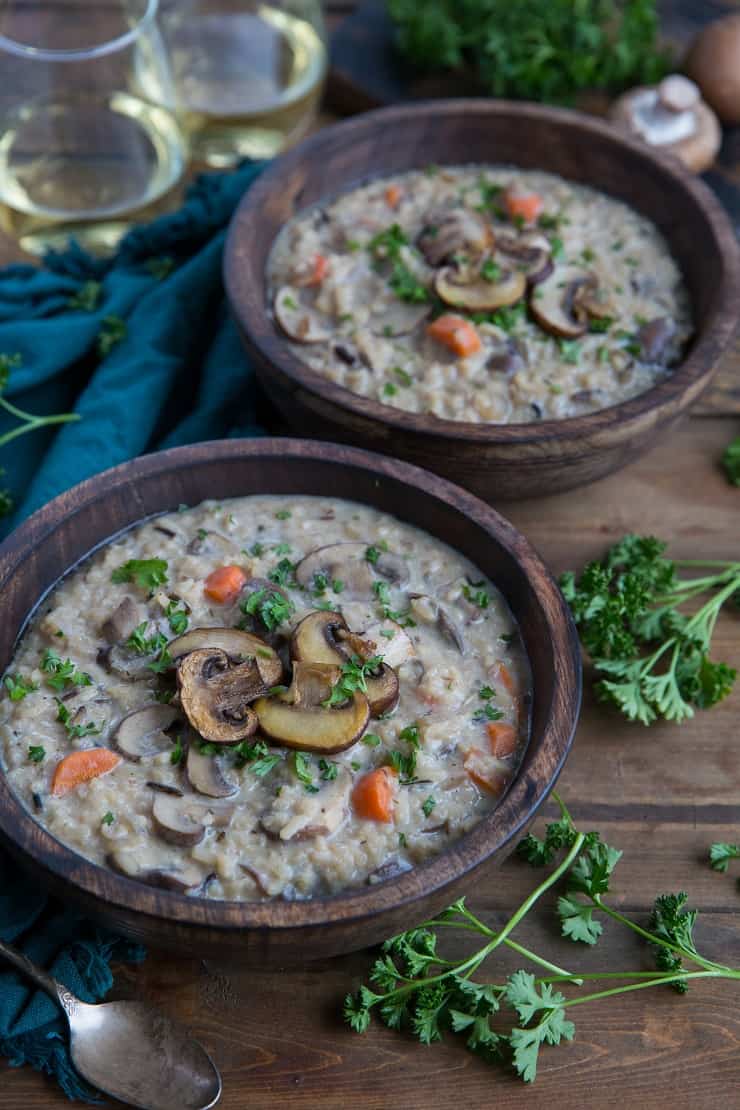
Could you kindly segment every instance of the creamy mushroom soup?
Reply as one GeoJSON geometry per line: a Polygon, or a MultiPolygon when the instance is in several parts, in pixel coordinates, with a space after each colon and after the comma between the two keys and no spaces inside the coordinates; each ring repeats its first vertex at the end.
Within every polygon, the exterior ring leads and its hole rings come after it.
{"type": "Polygon", "coordinates": [[[667,375],[679,359],[691,331],[689,301],[678,269],[658,228],[625,204],[596,190],[547,173],[504,167],[466,166],[412,172],[366,184],[294,218],[280,233],[270,258],[268,277],[275,318],[298,358],[333,383],[398,409],[453,420],[501,424],[565,418],[602,409],[647,391],[667,375]]]}
{"type": "Polygon", "coordinates": [[[500,592],[466,558],[425,533],[371,507],[330,498],[252,496],[183,510],[143,524],[99,551],[66,578],[32,619],[4,680],[0,745],[7,779],[40,824],[81,855],[144,882],[216,899],[307,898],[389,878],[440,852],[493,809],[516,770],[528,736],[530,689],[528,665],[514,620],[500,592]]]}

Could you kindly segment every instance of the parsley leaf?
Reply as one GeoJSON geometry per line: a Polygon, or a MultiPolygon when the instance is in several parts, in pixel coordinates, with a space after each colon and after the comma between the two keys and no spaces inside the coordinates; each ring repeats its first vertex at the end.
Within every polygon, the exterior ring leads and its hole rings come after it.
{"type": "Polygon", "coordinates": [[[28,749],[28,757],[29,761],[36,763],[42,762],[47,754],[43,746],[30,745],[28,749]]]}
{"type": "Polygon", "coordinates": [[[42,654],[40,666],[47,676],[46,681],[48,686],[60,692],[68,686],[88,686],[92,684],[92,680],[88,674],[77,670],[74,663],[68,658],[63,661],[59,655],[48,647],[42,654]]]}
{"type": "Polygon", "coordinates": [[[342,664],[340,676],[334,685],[328,698],[323,701],[322,705],[327,708],[342,704],[350,700],[356,691],[367,693],[367,678],[381,666],[383,659],[383,655],[377,655],[365,660],[361,659],[358,655],[353,655],[350,660],[342,664]]]}
{"type": "Polygon", "coordinates": [[[295,611],[295,605],[279,591],[263,588],[252,593],[240,603],[241,611],[247,616],[256,616],[268,630],[272,631],[285,621],[289,620],[295,611]]]}
{"type": "Polygon", "coordinates": [[[310,757],[305,753],[299,750],[293,750],[292,757],[293,768],[297,778],[302,782],[307,790],[312,793],[318,792],[318,788],[313,784],[313,775],[310,762],[310,757]]]}
{"type": "Polygon", "coordinates": [[[111,577],[111,581],[117,584],[133,582],[139,587],[152,591],[159,586],[168,583],[168,566],[166,561],[156,558],[143,560],[131,559],[113,571],[111,577]]]}
{"type": "Polygon", "coordinates": [[[740,844],[720,843],[713,843],[710,848],[710,864],[713,869],[719,872],[727,872],[730,860],[740,859],[740,844]]]}
{"type": "Polygon", "coordinates": [[[39,689],[38,684],[28,679],[17,673],[15,676],[8,674],[4,676],[3,682],[11,701],[21,701],[30,693],[39,689]]]}

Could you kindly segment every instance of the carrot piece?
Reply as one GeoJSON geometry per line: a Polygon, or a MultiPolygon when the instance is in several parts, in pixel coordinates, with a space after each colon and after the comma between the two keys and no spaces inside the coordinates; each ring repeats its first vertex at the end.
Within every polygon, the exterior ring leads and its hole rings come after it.
{"type": "Polygon", "coordinates": [[[446,346],[456,354],[462,357],[466,357],[478,351],[481,347],[481,341],[477,332],[470,322],[460,316],[452,314],[444,314],[428,325],[427,332],[430,336],[446,346]]]}
{"type": "Polygon", "coordinates": [[[477,748],[472,748],[468,752],[463,762],[464,769],[472,780],[479,788],[497,796],[503,793],[508,781],[508,776],[505,770],[488,754],[477,748]]]}
{"type": "Polygon", "coordinates": [[[395,795],[395,782],[392,770],[387,767],[380,767],[364,775],[355,785],[352,792],[352,805],[357,816],[366,819],[389,823],[393,820],[393,803],[395,795]]]}
{"type": "Polygon", "coordinates": [[[397,185],[391,185],[386,188],[384,196],[389,207],[396,209],[400,202],[402,195],[401,188],[397,185]]]}
{"type": "Polygon", "coordinates": [[[113,770],[121,761],[121,756],[106,748],[95,748],[72,752],[61,760],[55,769],[52,781],[52,795],[61,796],[80,785],[113,770]]]}
{"type": "Polygon", "coordinates": [[[330,263],[326,256],[317,253],[314,257],[312,261],[310,273],[305,282],[305,286],[316,286],[321,284],[328,275],[330,268],[330,263]]]}
{"type": "Polygon", "coordinates": [[[498,662],[496,666],[495,681],[498,681],[512,697],[516,697],[518,693],[518,685],[514,677],[508,667],[502,662],[498,662]]]}
{"type": "Polygon", "coordinates": [[[207,597],[218,603],[224,604],[234,601],[241,592],[247,580],[246,576],[240,567],[236,565],[225,565],[217,568],[206,577],[204,584],[204,591],[207,597]]]}
{"type": "Polygon", "coordinates": [[[487,733],[489,738],[491,753],[498,758],[503,758],[514,753],[517,746],[517,733],[515,728],[509,723],[498,721],[489,721],[486,726],[487,733]]]}
{"type": "Polygon", "coordinates": [[[527,223],[534,223],[542,212],[544,206],[542,197],[538,194],[526,192],[510,186],[504,193],[504,202],[508,215],[513,219],[519,218],[527,223]]]}

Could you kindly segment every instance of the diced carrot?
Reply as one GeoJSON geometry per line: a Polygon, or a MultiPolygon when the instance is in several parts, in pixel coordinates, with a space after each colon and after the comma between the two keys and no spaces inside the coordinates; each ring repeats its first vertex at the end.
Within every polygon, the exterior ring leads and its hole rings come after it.
{"type": "Polygon", "coordinates": [[[326,256],[317,253],[313,258],[310,272],[304,284],[307,286],[313,286],[320,285],[328,275],[330,268],[330,263],[326,256]]]}
{"type": "Polygon", "coordinates": [[[517,733],[515,728],[509,723],[498,721],[489,721],[486,726],[490,744],[491,753],[498,758],[503,758],[514,753],[517,746],[517,733]]]}
{"type": "Polygon", "coordinates": [[[538,194],[526,192],[510,186],[504,193],[504,203],[509,216],[513,219],[519,218],[527,223],[534,223],[542,212],[544,206],[542,197],[538,194]]]}
{"type": "Polygon", "coordinates": [[[385,191],[385,200],[389,207],[396,209],[400,202],[402,195],[401,188],[397,185],[389,185],[385,191]]]}
{"type": "Polygon", "coordinates": [[[508,781],[508,775],[498,762],[488,754],[477,748],[471,748],[466,756],[462,765],[473,782],[481,789],[498,796],[503,793],[508,781]]]}
{"type": "Polygon", "coordinates": [[[499,682],[512,697],[518,696],[518,685],[514,677],[508,667],[502,662],[498,662],[496,666],[495,677],[495,681],[499,682]]]}
{"type": "Polygon", "coordinates": [[[366,819],[389,823],[393,820],[393,805],[395,794],[395,778],[392,770],[387,767],[380,767],[364,775],[353,788],[352,795],[352,805],[357,816],[366,819]]]}
{"type": "Polygon", "coordinates": [[[222,604],[233,602],[240,594],[247,580],[246,576],[240,567],[236,565],[225,565],[217,568],[206,577],[204,584],[204,591],[207,597],[216,602],[222,604]]]}
{"type": "Polygon", "coordinates": [[[427,331],[430,336],[446,346],[456,354],[462,357],[466,357],[478,351],[481,347],[481,341],[477,332],[471,323],[462,317],[454,314],[444,314],[428,325],[427,331]]]}
{"type": "Polygon", "coordinates": [[[95,748],[72,752],[61,760],[55,769],[52,781],[52,795],[61,796],[78,786],[113,770],[121,761],[121,756],[107,748],[95,748]]]}

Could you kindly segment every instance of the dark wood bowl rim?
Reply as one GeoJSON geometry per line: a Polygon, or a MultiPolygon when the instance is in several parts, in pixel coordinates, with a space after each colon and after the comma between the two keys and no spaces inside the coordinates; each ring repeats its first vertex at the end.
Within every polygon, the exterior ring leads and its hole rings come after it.
{"type": "MultiPolygon", "coordinates": [[[[103,899],[109,907],[134,907],[140,916],[217,929],[283,929],[365,919],[389,908],[388,892],[392,887],[394,908],[413,903],[470,871],[511,842],[531,820],[552,789],[570,749],[581,705],[581,658],[578,638],[567,606],[553,578],[529,543],[498,513],[470,493],[415,466],[355,448],[292,439],[266,438],[207,442],[144,456],[96,475],[55,498],[18,527],[0,546],[0,584],[12,576],[40,542],[46,541],[80,512],[124,486],[136,506],[135,481],[163,472],[170,474],[219,459],[293,457],[297,460],[313,459],[370,470],[375,477],[389,476],[455,508],[490,535],[515,558],[540,599],[552,639],[553,657],[561,662],[559,689],[527,777],[535,782],[535,789],[517,799],[518,774],[498,808],[442,854],[385,883],[306,901],[253,903],[196,898],[146,886],[85,859],[42,827],[14,795],[0,766],[0,832],[36,869],[67,880],[84,893],[103,899]],[[537,775],[538,763],[549,744],[558,755],[554,771],[546,780],[537,775]]],[[[122,525],[119,535],[146,518],[139,517],[122,525]]],[[[74,568],[61,567],[59,579],[74,568]]],[[[109,540],[91,546],[92,552],[109,540]]],[[[40,601],[34,598],[31,614],[40,601]]]]}
{"type": "MultiPolygon", "coordinates": [[[[624,133],[608,123],[574,110],[512,101],[474,98],[424,101],[374,110],[323,129],[274,161],[247,190],[231,221],[224,254],[224,279],[231,306],[250,342],[268,363],[277,363],[286,376],[311,394],[397,430],[473,443],[522,444],[567,438],[575,441],[612,428],[623,427],[651,412],[657,413],[674,403],[705,375],[720,350],[731,338],[737,324],[740,296],[740,252],[729,217],[706,184],[688,172],[678,160],[624,133]],[[529,120],[545,120],[580,132],[585,142],[596,136],[613,144],[617,158],[621,149],[661,168],[676,188],[689,195],[709,224],[725,272],[700,335],[694,339],[686,357],[665,379],[636,397],[593,413],[568,418],[507,425],[482,424],[438,418],[429,414],[408,413],[333,383],[295,357],[274,322],[274,336],[281,342],[279,351],[272,343],[265,344],[258,325],[263,317],[272,322],[265,298],[262,312],[242,297],[242,263],[238,245],[252,221],[258,218],[265,202],[299,164],[320,159],[323,148],[341,138],[347,148],[376,131],[393,128],[396,123],[423,118],[475,114],[490,117],[512,117],[525,126],[529,120]]],[[[375,174],[365,175],[356,183],[385,174],[380,166],[375,174]]],[[[265,274],[260,276],[265,290],[265,274]]]]}

